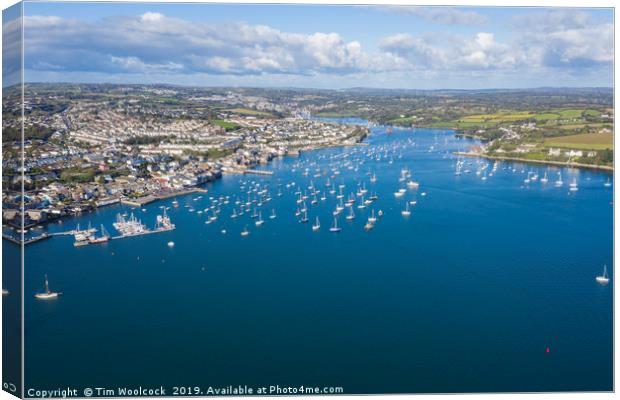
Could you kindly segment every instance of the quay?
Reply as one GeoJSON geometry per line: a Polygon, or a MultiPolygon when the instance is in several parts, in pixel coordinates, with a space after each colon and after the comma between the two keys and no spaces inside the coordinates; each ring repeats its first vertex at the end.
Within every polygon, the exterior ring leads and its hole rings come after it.
{"type": "Polygon", "coordinates": [[[273,171],[265,170],[247,169],[243,171],[244,174],[248,174],[267,175],[273,175],[273,171]]]}
{"type": "Polygon", "coordinates": [[[18,245],[26,245],[30,244],[47,239],[48,239],[53,235],[51,235],[44,233],[38,236],[23,241],[19,239],[9,235],[3,233],[2,238],[18,245]]]}
{"type": "Polygon", "coordinates": [[[160,200],[162,200],[178,196],[182,196],[195,193],[207,193],[208,189],[197,187],[193,187],[193,188],[156,194],[149,195],[138,198],[132,199],[121,199],[121,204],[126,204],[132,206],[141,207],[144,205],[160,200]]]}
{"type": "Polygon", "coordinates": [[[166,226],[150,230],[145,230],[138,232],[122,235],[111,237],[110,236],[110,240],[116,240],[130,237],[147,235],[150,234],[161,233],[175,230],[175,226],[165,227],[166,226]]]}

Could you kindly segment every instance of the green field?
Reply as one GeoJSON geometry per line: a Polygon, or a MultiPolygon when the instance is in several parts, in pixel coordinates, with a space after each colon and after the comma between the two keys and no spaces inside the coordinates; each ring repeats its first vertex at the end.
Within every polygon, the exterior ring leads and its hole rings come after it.
{"type": "Polygon", "coordinates": [[[219,119],[213,119],[215,120],[210,120],[210,122],[223,128],[227,131],[235,130],[241,127],[240,125],[233,122],[219,119]]]}
{"type": "Polygon", "coordinates": [[[548,139],[544,141],[544,145],[548,147],[557,147],[579,149],[587,149],[596,150],[613,149],[613,134],[609,133],[592,133],[588,134],[583,134],[564,136],[548,139]]]}
{"type": "MultiPolygon", "coordinates": [[[[554,109],[542,112],[502,110],[491,114],[480,114],[464,116],[456,120],[436,122],[430,125],[430,127],[463,129],[472,128],[489,128],[497,126],[504,123],[513,123],[519,121],[534,120],[538,123],[549,121],[553,121],[549,125],[560,125],[559,120],[565,120],[578,119],[584,116],[600,116],[600,111],[589,109],[554,109]]],[[[394,122],[404,122],[408,118],[394,120],[394,122]]],[[[574,124],[577,123],[570,121],[574,124]]]]}
{"type": "Polygon", "coordinates": [[[224,110],[224,111],[242,115],[259,116],[273,116],[270,113],[251,109],[245,108],[236,108],[232,109],[228,109],[224,110]]]}

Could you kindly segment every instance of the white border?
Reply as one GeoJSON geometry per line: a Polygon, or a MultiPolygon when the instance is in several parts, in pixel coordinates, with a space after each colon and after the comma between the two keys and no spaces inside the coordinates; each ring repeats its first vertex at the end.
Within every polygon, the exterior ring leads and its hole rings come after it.
{"type": "MultiPolygon", "coordinates": [[[[459,0],[426,0],[422,1],[390,0],[383,2],[379,0],[287,0],[281,3],[295,4],[346,5],[420,5],[486,7],[557,7],[614,8],[614,18],[617,1],[611,0],[591,0],[587,1],[567,0],[523,0],[519,1],[511,0],[498,1],[486,0],[475,0],[471,1],[459,0]]],[[[456,399],[454,398],[473,399],[481,398],[488,399],[522,399],[543,398],[551,400],[594,399],[594,400],[615,398],[614,393],[561,393],[529,394],[525,393],[509,394],[490,394],[455,394],[419,395],[372,395],[379,399],[389,399],[394,397],[427,400],[456,399]]],[[[163,1],[155,0],[131,0],[140,3],[244,3],[275,4],[279,2],[271,0],[226,0],[194,1],[172,0],[163,1]]],[[[614,315],[614,387],[618,381],[618,369],[616,363],[618,351],[615,345],[618,332],[614,315]]],[[[319,396],[323,399],[354,399],[362,396],[354,396],[343,395],[339,396],[319,396]]],[[[614,61],[614,115],[619,93],[615,89],[615,78],[618,67],[614,61]]],[[[3,10],[17,3],[13,0],[0,0],[0,5],[3,10]]],[[[0,390],[0,400],[7,400],[16,398],[5,392],[0,390]]],[[[614,267],[616,253],[619,248],[618,239],[614,231],[614,267]]],[[[618,149],[620,142],[614,124],[614,148],[618,149]]],[[[279,397],[259,396],[240,398],[244,399],[275,399],[279,397]]],[[[620,193],[614,173],[614,200],[620,193]]],[[[614,229],[617,225],[619,212],[614,206],[614,229]]],[[[22,311],[24,298],[23,277],[23,264],[22,267],[22,311]]],[[[614,50],[618,37],[618,31],[614,29],[614,50]]],[[[317,396],[297,396],[296,399],[311,399],[317,396]]],[[[618,299],[614,295],[614,313],[618,307],[618,299]]],[[[118,0],[108,0],[104,2],[126,2],[118,0]]],[[[60,0],[66,2],[81,2],[74,0],[60,0]]],[[[22,66],[23,64],[23,40],[22,42],[22,66]]],[[[616,284],[615,273],[612,285],[616,284]]],[[[0,40],[0,54],[2,50],[2,44],[0,40]]],[[[22,264],[24,258],[22,246],[22,264]]],[[[22,83],[24,77],[22,67],[22,83]]],[[[23,332],[23,318],[22,320],[22,334],[23,332]]],[[[22,372],[22,385],[24,384],[22,372]]],[[[0,246],[0,258],[2,253],[0,246]]],[[[0,318],[0,330],[2,322],[0,318]]],[[[0,357],[2,351],[0,347],[0,357]]]]}

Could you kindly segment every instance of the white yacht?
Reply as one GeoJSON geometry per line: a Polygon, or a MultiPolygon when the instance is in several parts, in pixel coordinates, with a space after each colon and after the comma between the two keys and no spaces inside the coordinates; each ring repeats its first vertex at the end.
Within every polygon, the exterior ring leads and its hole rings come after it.
{"type": "Polygon", "coordinates": [[[319,231],[320,229],[320,222],[318,217],[317,215],[315,224],[312,225],[312,230],[315,231],[319,231]]]}
{"type": "Polygon", "coordinates": [[[353,211],[353,207],[349,208],[350,212],[346,217],[347,220],[351,220],[355,219],[355,215],[353,211]]]}
{"type": "Polygon", "coordinates": [[[573,178],[572,182],[569,185],[569,190],[572,191],[577,191],[578,189],[578,187],[576,179],[577,178],[573,178]]]}
{"type": "Polygon", "coordinates": [[[561,172],[558,172],[558,178],[555,182],[555,186],[558,187],[559,187],[563,186],[562,175],[561,177],[561,172]]]}
{"type": "Polygon", "coordinates": [[[330,232],[340,232],[341,230],[341,229],[337,224],[337,218],[334,218],[334,223],[332,227],[330,227],[330,232]]]}
{"type": "Polygon", "coordinates": [[[596,277],[596,281],[600,284],[603,285],[607,285],[609,282],[609,278],[607,272],[607,268],[605,264],[604,268],[603,275],[599,276],[596,277]]]}
{"type": "Polygon", "coordinates": [[[258,226],[260,226],[264,224],[264,220],[262,218],[262,212],[259,212],[258,220],[255,221],[255,225],[258,226]]]}
{"type": "Polygon", "coordinates": [[[48,279],[46,274],[45,276],[45,287],[44,292],[35,294],[35,298],[43,300],[50,300],[58,298],[58,296],[62,293],[56,292],[52,292],[49,288],[49,284],[48,279]]]}

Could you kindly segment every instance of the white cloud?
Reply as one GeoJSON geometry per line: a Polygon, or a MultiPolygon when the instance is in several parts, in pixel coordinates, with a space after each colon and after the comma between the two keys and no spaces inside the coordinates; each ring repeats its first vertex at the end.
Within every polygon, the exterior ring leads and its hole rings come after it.
{"type": "Polygon", "coordinates": [[[146,22],[156,22],[161,21],[164,17],[162,14],[153,12],[146,12],[140,16],[140,20],[146,22]]]}
{"type": "Polygon", "coordinates": [[[488,21],[487,17],[474,11],[465,11],[457,8],[449,7],[428,7],[396,6],[388,6],[382,8],[398,13],[410,14],[432,22],[445,25],[482,25],[487,23],[488,21]]]}
{"type": "MultiPolygon", "coordinates": [[[[189,21],[168,17],[160,13],[148,12],[136,17],[113,17],[91,22],[68,19],[52,16],[26,16],[25,23],[27,50],[25,61],[28,70],[58,74],[72,72],[96,74],[147,74],[154,76],[225,75],[229,77],[283,75],[289,80],[294,76],[346,76],[350,78],[382,74],[415,72],[417,76],[434,76],[438,74],[466,74],[482,78],[492,73],[521,77],[534,69],[551,68],[576,73],[579,69],[593,67],[611,69],[613,58],[613,24],[593,22],[588,14],[563,10],[559,12],[534,12],[516,17],[510,30],[503,30],[501,36],[488,29],[464,36],[449,30],[419,34],[400,32],[379,39],[379,49],[369,53],[356,38],[346,40],[336,32],[318,32],[310,34],[287,32],[265,25],[253,25],[239,22],[215,23],[189,21]]],[[[464,24],[482,23],[481,15],[461,9],[408,7],[407,12],[415,12],[439,23],[464,24]]],[[[20,24],[13,21],[2,26],[5,38],[10,37],[20,24]]]]}
{"type": "Polygon", "coordinates": [[[220,73],[247,74],[275,73],[292,74],[312,74],[322,72],[349,73],[374,68],[373,63],[358,41],[346,41],[337,33],[317,33],[311,34],[289,33],[264,25],[251,25],[243,23],[209,23],[193,22],[170,18],[158,13],[148,12],[136,18],[108,18],[96,23],[68,20],[56,17],[26,16],[25,21],[29,46],[26,58],[28,66],[32,68],[42,65],[40,61],[44,59],[53,64],[66,64],[69,69],[112,71],[116,68],[135,72],[149,70],[220,73]]]}

